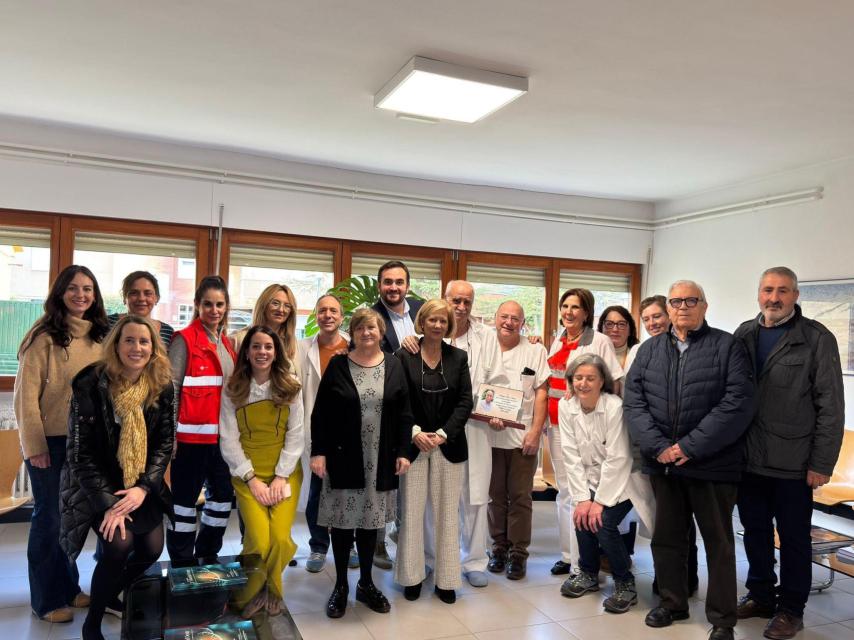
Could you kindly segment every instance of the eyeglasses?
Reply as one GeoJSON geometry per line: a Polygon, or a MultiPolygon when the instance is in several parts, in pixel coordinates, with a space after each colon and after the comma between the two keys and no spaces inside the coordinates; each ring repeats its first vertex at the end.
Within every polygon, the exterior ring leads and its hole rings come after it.
{"type": "Polygon", "coordinates": [[[290,303],[286,302],[282,302],[278,300],[273,300],[269,302],[269,306],[274,309],[291,310],[294,308],[290,303]]]}
{"type": "Polygon", "coordinates": [[[619,321],[615,322],[611,321],[605,321],[603,327],[608,330],[611,330],[616,328],[622,330],[626,329],[628,326],[628,322],[624,321],[619,321]]]}
{"type": "Polygon", "coordinates": [[[703,299],[698,297],[689,297],[685,298],[672,298],[668,300],[668,304],[675,309],[680,309],[683,305],[687,308],[691,308],[696,307],[699,302],[703,301],[703,299]]]}
{"type": "Polygon", "coordinates": [[[443,393],[448,391],[449,387],[443,373],[443,367],[442,362],[440,359],[438,371],[430,371],[431,375],[438,373],[441,378],[444,387],[437,389],[435,388],[431,389],[425,388],[425,365],[422,357],[421,366],[421,389],[423,393],[443,393]]]}

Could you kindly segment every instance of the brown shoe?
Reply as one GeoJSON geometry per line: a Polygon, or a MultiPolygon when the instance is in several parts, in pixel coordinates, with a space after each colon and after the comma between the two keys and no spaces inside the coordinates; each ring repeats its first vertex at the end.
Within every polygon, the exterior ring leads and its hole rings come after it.
{"type": "Polygon", "coordinates": [[[70,604],[71,607],[78,608],[86,608],[90,606],[91,599],[89,595],[81,591],[74,598],[70,604]]]}
{"type": "Polygon", "coordinates": [[[68,623],[72,621],[74,616],[71,608],[67,607],[63,607],[49,612],[40,618],[41,620],[53,623],[68,623]]]}
{"type": "Polygon", "coordinates": [[[765,638],[773,640],[786,640],[794,637],[804,627],[802,618],[793,615],[783,611],[778,611],[766,626],[763,634],[765,638]]]}
{"type": "Polygon", "coordinates": [[[737,609],[737,619],[744,619],[756,617],[769,619],[774,616],[774,611],[772,607],[765,606],[754,599],[749,594],[741,597],[738,602],[737,609]]]}

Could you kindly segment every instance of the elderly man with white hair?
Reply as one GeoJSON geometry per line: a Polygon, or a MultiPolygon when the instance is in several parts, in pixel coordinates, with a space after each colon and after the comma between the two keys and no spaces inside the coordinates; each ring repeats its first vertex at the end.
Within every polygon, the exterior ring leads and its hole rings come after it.
{"type": "Polygon", "coordinates": [[[624,400],[624,415],[634,441],[640,446],[645,472],[649,474],[656,501],[656,518],[651,547],[661,599],[660,605],[649,612],[645,623],[652,627],[664,627],[689,617],[689,591],[686,564],[689,548],[688,533],[692,517],[696,518],[705,546],[709,576],[705,610],[708,621],[713,625],[710,640],[732,640],[737,617],[737,590],[732,515],[745,462],[743,436],[752,419],[754,386],[751,363],[743,343],[727,332],[710,327],[704,319],[708,304],[702,286],[684,279],[671,285],[666,306],[672,323],[671,330],[656,336],[642,344],[627,377],[624,400]]]}

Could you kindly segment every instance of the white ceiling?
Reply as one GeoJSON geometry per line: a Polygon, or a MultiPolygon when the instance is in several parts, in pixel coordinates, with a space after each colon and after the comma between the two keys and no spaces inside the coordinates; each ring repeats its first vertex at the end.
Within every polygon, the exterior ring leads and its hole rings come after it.
{"type": "Polygon", "coordinates": [[[446,181],[643,200],[664,200],[854,154],[854,3],[847,0],[774,0],[685,2],[681,0],[419,0],[203,0],[127,2],[84,0],[65,2],[0,0],[0,114],[88,127],[359,170],[446,181]],[[403,121],[372,106],[373,95],[414,54],[530,77],[530,93],[481,123],[429,125],[403,121]]]}

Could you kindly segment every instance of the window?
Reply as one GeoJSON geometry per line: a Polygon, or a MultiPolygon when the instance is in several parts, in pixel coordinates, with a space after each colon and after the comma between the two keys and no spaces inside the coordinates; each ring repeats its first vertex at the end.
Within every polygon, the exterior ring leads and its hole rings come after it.
{"type": "Polygon", "coordinates": [[[195,240],[160,237],[139,236],[77,231],[75,235],[74,262],[89,267],[97,278],[108,314],[126,311],[121,292],[123,279],[130,273],[137,270],[149,271],[157,278],[160,291],[160,301],[152,313],[152,318],[168,323],[176,329],[184,328],[190,319],[180,311],[182,307],[189,305],[191,310],[196,286],[195,269],[195,240]]]}
{"type": "Polygon", "coordinates": [[[193,316],[194,308],[194,304],[177,304],[177,326],[187,326],[191,321],[193,316]]]}
{"type": "Polygon", "coordinates": [[[598,319],[604,309],[610,306],[617,305],[623,306],[631,312],[631,275],[623,273],[603,273],[561,270],[560,277],[560,290],[557,294],[557,301],[566,290],[573,288],[584,288],[590,290],[594,297],[595,302],[594,313],[594,328],[598,322],[598,319]]]}
{"type": "Polygon", "coordinates": [[[352,266],[351,271],[352,275],[366,275],[376,278],[379,267],[389,260],[400,260],[405,263],[410,272],[410,290],[424,299],[429,299],[442,297],[442,286],[441,261],[439,260],[375,256],[371,255],[353,255],[352,260],[352,266]]]}
{"type": "Polygon", "coordinates": [[[297,301],[297,337],[303,337],[305,324],[318,298],[334,285],[334,254],[330,251],[316,251],[285,248],[270,248],[254,246],[231,245],[229,264],[229,290],[233,312],[247,313],[250,324],[255,304],[261,292],[270,284],[277,283],[287,285],[293,292],[297,301]]]}
{"type": "Polygon", "coordinates": [[[503,266],[467,263],[466,278],[475,288],[475,297],[472,317],[481,321],[490,326],[494,326],[494,317],[499,305],[508,300],[515,300],[522,306],[526,317],[523,333],[534,335],[543,335],[546,300],[545,270],[541,268],[507,267],[503,266]]]}
{"type": "Polygon", "coordinates": [[[17,370],[17,352],[23,338],[28,330],[44,313],[43,304],[50,288],[50,248],[51,232],[46,229],[5,227],[0,227],[0,375],[14,375],[17,370]]]}

